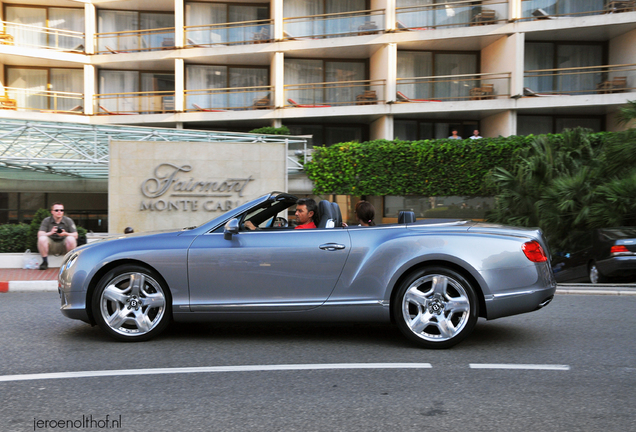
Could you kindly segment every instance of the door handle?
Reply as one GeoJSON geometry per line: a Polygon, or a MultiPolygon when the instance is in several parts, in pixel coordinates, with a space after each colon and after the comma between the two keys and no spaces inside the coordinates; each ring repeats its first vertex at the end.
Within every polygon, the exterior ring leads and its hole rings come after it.
{"type": "Polygon", "coordinates": [[[320,249],[325,250],[332,251],[345,249],[345,245],[341,244],[333,243],[326,243],[328,244],[323,244],[319,246],[320,249]]]}

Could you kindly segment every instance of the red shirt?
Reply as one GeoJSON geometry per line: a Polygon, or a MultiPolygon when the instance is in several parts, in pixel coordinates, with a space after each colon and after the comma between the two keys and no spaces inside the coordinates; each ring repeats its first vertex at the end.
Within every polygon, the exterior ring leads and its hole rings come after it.
{"type": "Polygon", "coordinates": [[[316,227],[316,226],[313,221],[309,221],[308,223],[301,225],[298,226],[294,229],[315,229],[316,227]]]}

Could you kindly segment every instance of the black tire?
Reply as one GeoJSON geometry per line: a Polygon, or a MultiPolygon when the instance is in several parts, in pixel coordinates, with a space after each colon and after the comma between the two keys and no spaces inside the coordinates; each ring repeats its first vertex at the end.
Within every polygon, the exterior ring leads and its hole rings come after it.
{"type": "Polygon", "coordinates": [[[94,320],[108,334],[115,339],[121,341],[144,341],[159,335],[169,325],[172,315],[171,311],[172,301],[170,293],[160,277],[153,271],[139,265],[122,265],[111,270],[100,280],[94,293],[91,304],[94,320]]]}
{"type": "Polygon", "coordinates": [[[461,341],[471,333],[478,319],[478,298],[475,290],[463,276],[455,271],[444,267],[428,267],[414,272],[403,281],[399,287],[392,305],[392,312],[400,331],[409,339],[426,348],[442,349],[452,347],[461,341]]]}
{"type": "Polygon", "coordinates": [[[588,276],[589,280],[592,284],[605,283],[609,282],[609,278],[600,273],[596,264],[593,260],[589,265],[588,270],[588,276]]]}

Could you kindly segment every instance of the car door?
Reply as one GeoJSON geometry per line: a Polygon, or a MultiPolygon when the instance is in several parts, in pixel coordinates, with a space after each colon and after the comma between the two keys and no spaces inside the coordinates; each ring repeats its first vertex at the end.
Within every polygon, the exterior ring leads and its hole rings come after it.
{"type": "Polygon", "coordinates": [[[332,229],[298,230],[284,229],[276,230],[242,231],[232,236],[231,240],[224,239],[223,233],[209,233],[196,238],[189,249],[188,258],[188,273],[191,310],[215,312],[240,311],[293,311],[310,309],[319,306],[329,297],[337,282],[350,250],[350,238],[346,229],[332,229]]]}

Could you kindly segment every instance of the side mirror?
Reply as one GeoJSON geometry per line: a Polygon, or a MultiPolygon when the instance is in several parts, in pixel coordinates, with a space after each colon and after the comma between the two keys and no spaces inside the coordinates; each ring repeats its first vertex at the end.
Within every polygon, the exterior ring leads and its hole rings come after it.
{"type": "Polygon", "coordinates": [[[224,239],[227,240],[231,240],[233,235],[234,234],[238,234],[239,230],[239,220],[235,218],[230,220],[226,223],[226,224],[224,228],[224,239]]]}

